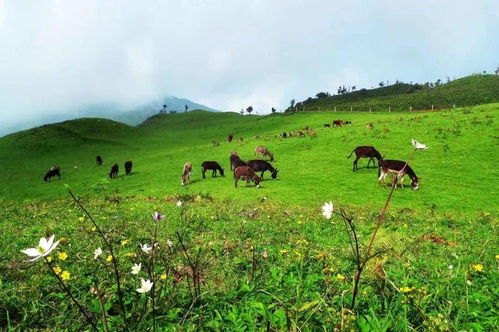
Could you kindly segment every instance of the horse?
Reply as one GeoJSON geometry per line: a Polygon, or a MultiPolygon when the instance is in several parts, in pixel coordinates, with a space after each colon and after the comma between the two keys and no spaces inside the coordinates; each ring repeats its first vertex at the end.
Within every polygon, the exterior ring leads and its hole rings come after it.
{"type": "Polygon", "coordinates": [[[43,179],[46,182],[50,182],[51,178],[55,176],[58,176],[59,181],[61,177],[60,171],[60,167],[58,166],[52,166],[46,174],[43,179]]]}
{"type": "Polygon", "coordinates": [[[99,154],[96,158],[96,163],[98,166],[102,166],[103,162],[103,161],[100,155],[99,154]]]}
{"type": "Polygon", "coordinates": [[[413,190],[419,190],[419,179],[414,171],[406,162],[397,160],[383,160],[379,162],[378,177],[378,181],[380,185],[385,183],[385,179],[387,175],[390,175],[392,184],[395,188],[399,185],[404,189],[403,182],[404,177],[407,173],[411,180],[411,186],[413,190]]]}
{"type": "Polygon", "coordinates": [[[270,159],[270,161],[274,161],[274,159],[273,155],[266,147],[262,146],[257,146],[255,149],[255,156],[260,155],[265,156],[263,157],[268,156],[270,159]]]}
{"type": "Polygon", "coordinates": [[[275,168],[268,162],[264,160],[251,160],[247,162],[247,165],[253,169],[257,172],[261,172],[261,178],[263,181],[263,176],[265,171],[269,171],[271,174],[272,179],[276,179],[277,175],[277,174],[279,170],[275,168]]]}
{"type": "Polygon", "coordinates": [[[181,185],[189,184],[190,180],[191,180],[192,168],[192,163],[190,162],[188,162],[184,164],[182,173],[181,178],[181,185]]]}
{"type": "Polygon", "coordinates": [[[224,177],[224,169],[215,161],[204,161],[201,166],[203,179],[204,177],[205,179],[205,174],[206,170],[212,170],[212,177],[216,177],[217,169],[222,177],[223,175],[224,177]]]}
{"type": "Polygon", "coordinates": [[[370,146],[357,146],[351,153],[347,158],[348,159],[349,159],[355,151],[356,157],[356,158],[353,163],[353,169],[354,173],[358,168],[357,163],[360,158],[369,158],[368,164],[366,165],[368,169],[371,162],[372,161],[375,167],[376,164],[373,158],[376,158],[378,161],[378,165],[381,160],[383,160],[383,157],[381,155],[374,147],[370,146]]]}
{"type": "Polygon", "coordinates": [[[261,179],[257,174],[256,176],[255,170],[248,166],[238,166],[234,171],[235,186],[237,189],[237,183],[239,179],[241,179],[246,180],[247,184],[248,187],[251,180],[254,182],[256,187],[258,188],[261,181],[261,179]]]}
{"type": "Polygon", "coordinates": [[[342,127],[344,125],[344,121],[342,120],[333,120],[332,125],[332,127],[342,127]]]}
{"type": "Polygon", "coordinates": [[[230,161],[230,170],[236,170],[234,169],[240,166],[246,166],[247,164],[246,162],[241,159],[240,158],[237,153],[238,152],[231,152],[230,161]]]}
{"type": "Polygon", "coordinates": [[[126,175],[130,175],[132,170],[132,161],[126,161],[124,165],[125,170],[126,174],[126,175]]]}
{"type": "Polygon", "coordinates": [[[116,178],[118,176],[119,168],[118,164],[114,164],[111,168],[111,170],[109,176],[112,179],[116,178]]]}

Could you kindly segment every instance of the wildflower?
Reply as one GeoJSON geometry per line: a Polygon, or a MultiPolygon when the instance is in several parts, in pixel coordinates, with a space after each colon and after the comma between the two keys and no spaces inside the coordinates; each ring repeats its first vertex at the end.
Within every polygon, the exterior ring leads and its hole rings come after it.
{"type": "Polygon", "coordinates": [[[450,270],[454,269],[453,268],[453,265],[449,265],[448,268],[450,270]]]}
{"type": "Polygon", "coordinates": [[[167,275],[168,274],[164,273],[160,275],[160,279],[162,280],[166,280],[167,279],[167,275]]]}
{"type": "Polygon", "coordinates": [[[178,200],[176,204],[177,207],[181,207],[183,204],[181,200],[178,200]]]}
{"type": "Polygon", "coordinates": [[[67,259],[68,256],[66,252],[63,252],[58,254],[58,259],[63,261],[67,259]]]}
{"type": "Polygon", "coordinates": [[[129,241],[127,238],[126,240],[122,240],[121,242],[121,246],[124,246],[128,244],[129,242],[129,241]]]}
{"type": "Polygon", "coordinates": [[[94,232],[96,231],[96,227],[95,226],[91,228],[91,231],[94,232]]]}
{"type": "Polygon", "coordinates": [[[132,267],[132,271],[131,273],[135,275],[136,275],[140,272],[141,268],[141,263],[137,264],[134,264],[132,267]]]}
{"type": "Polygon", "coordinates": [[[52,261],[52,257],[51,256],[47,256],[46,258],[49,263],[52,261]]]}
{"type": "Polygon", "coordinates": [[[417,141],[418,140],[412,139],[411,141],[414,148],[418,150],[424,150],[428,149],[428,146],[417,141]]]}
{"type": "Polygon", "coordinates": [[[173,247],[173,242],[172,241],[168,239],[167,242],[167,244],[170,248],[173,247]]]}
{"type": "Polygon", "coordinates": [[[287,251],[289,250],[283,249],[281,249],[280,252],[281,255],[283,255],[289,252],[287,251]]]}
{"type": "Polygon", "coordinates": [[[54,243],[54,239],[55,235],[53,235],[47,240],[48,239],[42,237],[39,242],[39,245],[35,248],[30,248],[20,251],[27,255],[33,258],[28,261],[36,261],[43,257],[45,257],[51,253],[57,246],[60,242],[58,241],[54,243]]]}
{"type": "Polygon", "coordinates": [[[164,219],[164,215],[163,215],[158,212],[154,212],[152,215],[154,221],[160,221],[164,219]]]}
{"type": "Polygon", "coordinates": [[[496,254],[495,256],[496,260],[499,260],[499,254],[496,254]]]}
{"type": "Polygon", "coordinates": [[[100,247],[98,248],[94,251],[94,259],[97,259],[102,253],[103,252],[101,248],[100,247]]]}
{"type": "Polygon", "coordinates": [[[137,289],[137,292],[142,293],[146,293],[150,291],[152,287],[153,284],[154,283],[149,280],[144,280],[142,277],[141,280],[141,287],[137,289]]]}
{"type": "Polygon", "coordinates": [[[80,217],[77,219],[81,222],[85,221],[84,220],[84,217],[80,217]]]}
{"type": "Polygon", "coordinates": [[[113,260],[113,256],[112,255],[108,255],[108,257],[106,259],[107,262],[111,262],[113,260]]]}
{"type": "Polygon", "coordinates": [[[330,219],[334,209],[333,206],[332,202],[330,200],[329,204],[327,201],[322,207],[323,212],[322,213],[323,215],[326,219],[330,219]]]}
{"type": "Polygon", "coordinates": [[[404,286],[400,288],[400,291],[403,293],[408,293],[414,290],[414,288],[406,286],[404,286]]]}
{"type": "Polygon", "coordinates": [[[472,284],[471,280],[467,280],[466,282],[468,286],[471,286],[472,284]]]}
{"type": "Polygon", "coordinates": [[[130,252],[128,253],[127,253],[123,256],[128,257],[136,257],[137,256],[134,252],[130,252]]]}
{"type": "Polygon", "coordinates": [[[143,244],[143,245],[141,244],[140,246],[142,251],[146,253],[147,254],[149,254],[150,250],[151,252],[152,247],[149,247],[148,244],[143,244]]]}
{"type": "Polygon", "coordinates": [[[338,273],[336,276],[336,280],[339,282],[341,282],[345,280],[345,276],[341,274],[338,273]]]}
{"type": "Polygon", "coordinates": [[[60,274],[62,270],[59,266],[57,266],[53,267],[53,269],[54,273],[58,275],[60,274]]]}
{"type": "Polygon", "coordinates": [[[485,267],[481,264],[476,264],[472,265],[472,268],[477,272],[483,272],[484,268],[485,267]]]}
{"type": "Polygon", "coordinates": [[[70,279],[70,274],[69,272],[65,270],[66,271],[63,271],[61,275],[61,279],[64,281],[66,281],[70,279]]]}

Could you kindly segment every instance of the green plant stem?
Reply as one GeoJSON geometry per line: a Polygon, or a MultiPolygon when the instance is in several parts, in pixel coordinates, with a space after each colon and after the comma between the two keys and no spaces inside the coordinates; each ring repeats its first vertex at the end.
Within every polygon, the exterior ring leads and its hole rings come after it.
{"type": "Polygon", "coordinates": [[[79,199],[75,196],[71,190],[69,190],[69,193],[78,206],[82,209],[89,218],[93,224],[104,243],[110,252],[112,259],[113,268],[118,291],[118,297],[122,310],[122,314],[124,329],[127,332],[128,328],[126,317],[126,310],[123,298],[123,292],[121,287],[120,276],[117,260],[114,254],[112,245],[110,243],[106,238],[103,232],[98,225],[92,216],[84,206],[80,203],[79,199]]]}
{"type": "Polygon", "coordinates": [[[72,294],[70,290],[64,283],[60,277],[54,270],[52,265],[47,258],[48,257],[44,257],[45,262],[46,262],[49,269],[54,276],[58,282],[60,286],[66,293],[74,303],[75,303],[79,310],[85,317],[88,323],[92,326],[95,331],[99,331],[91,316],[89,316],[85,309],[72,294]]]}

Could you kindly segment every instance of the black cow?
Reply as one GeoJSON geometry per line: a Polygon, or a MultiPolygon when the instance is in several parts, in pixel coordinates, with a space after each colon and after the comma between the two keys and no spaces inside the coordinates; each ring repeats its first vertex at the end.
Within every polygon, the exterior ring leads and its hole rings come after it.
{"type": "Polygon", "coordinates": [[[201,166],[202,168],[202,175],[204,179],[205,177],[205,172],[208,170],[212,170],[212,177],[216,177],[217,169],[222,177],[223,175],[224,177],[224,169],[215,161],[204,161],[201,166]]]}
{"type": "Polygon", "coordinates": [[[126,175],[130,175],[132,170],[132,165],[133,167],[132,161],[126,161],[124,165],[125,170],[126,174],[126,175]]]}
{"type": "Polygon", "coordinates": [[[111,169],[109,176],[112,179],[117,177],[118,176],[119,168],[118,164],[114,164],[111,169]]]}
{"type": "Polygon", "coordinates": [[[98,166],[102,166],[103,162],[103,161],[100,155],[99,154],[96,158],[96,163],[98,166]]]}
{"type": "Polygon", "coordinates": [[[263,181],[263,175],[265,171],[267,171],[271,172],[271,177],[276,180],[277,174],[279,170],[274,168],[270,163],[264,160],[251,160],[247,162],[247,165],[252,168],[257,172],[261,172],[261,178],[263,181]]]}
{"type": "Polygon", "coordinates": [[[57,166],[52,166],[46,174],[43,179],[45,182],[49,182],[50,181],[52,177],[57,176],[59,176],[58,177],[60,181],[61,176],[60,172],[60,168],[57,166]]]}

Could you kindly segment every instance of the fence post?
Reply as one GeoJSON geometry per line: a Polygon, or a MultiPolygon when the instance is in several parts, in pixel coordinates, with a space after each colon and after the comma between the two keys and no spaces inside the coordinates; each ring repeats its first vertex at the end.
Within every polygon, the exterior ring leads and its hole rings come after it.
{"type": "Polygon", "coordinates": [[[353,108],[351,105],[350,110],[351,113],[353,109],[353,108]]]}
{"type": "Polygon", "coordinates": [[[334,112],[337,112],[336,107],[335,105],[334,110],[334,112]]]}
{"type": "Polygon", "coordinates": [[[432,103],[431,110],[434,111],[434,105],[432,103]]]}
{"type": "Polygon", "coordinates": [[[391,107],[389,105],[388,110],[388,112],[391,112],[391,107]]]}
{"type": "Polygon", "coordinates": [[[409,112],[412,112],[412,106],[409,107],[409,112]]]}

